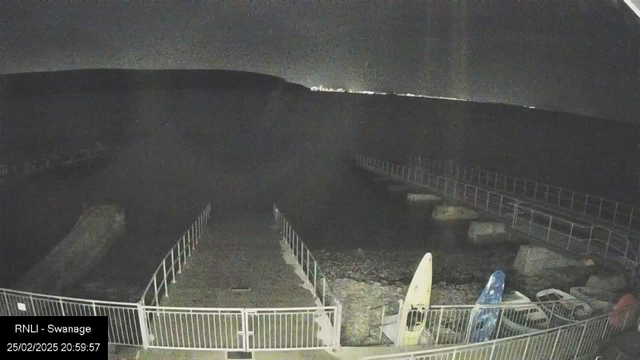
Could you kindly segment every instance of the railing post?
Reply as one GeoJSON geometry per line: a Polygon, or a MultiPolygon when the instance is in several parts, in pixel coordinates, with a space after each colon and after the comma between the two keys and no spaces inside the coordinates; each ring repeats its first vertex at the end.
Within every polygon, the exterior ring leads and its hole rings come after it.
{"type": "Polygon", "coordinates": [[[589,254],[591,241],[592,241],[593,235],[594,226],[591,226],[589,238],[587,250],[586,254],[589,254]]]}
{"type": "Polygon", "coordinates": [[[527,336],[527,340],[523,353],[522,360],[527,360],[527,352],[530,342],[530,341],[532,337],[530,335],[528,338],[527,336]]]}
{"type": "Polygon", "coordinates": [[[553,216],[552,218],[552,216],[548,217],[550,218],[549,223],[548,229],[548,233],[547,237],[546,242],[549,242],[551,229],[552,223],[553,216]]]}
{"type": "Polygon", "coordinates": [[[187,249],[186,238],[184,234],[183,233],[182,240],[183,246],[184,260],[185,265],[187,261],[187,249]]]}
{"type": "Polygon", "coordinates": [[[474,207],[477,207],[477,197],[478,189],[476,186],[474,201],[474,207]]]}
{"type": "Polygon", "coordinates": [[[164,279],[165,297],[168,297],[168,284],[167,280],[166,263],[166,258],[162,260],[163,273],[164,279]]]}
{"type": "Polygon", "coordinates": [[[309,256],[309,252],[307,249],[307,257],[306,261],[307,265],[307,283],[309,283],[310,279],[310,273],[309,260],[310,254],[309,256]]]}
{"type": "Polygon", "coordinates": [[[493,360],[495,350],[496,346],[496,342],[493,342],[491,349],[490,356],[489,355],[489,360],[493,360]]]}
{"type": "Polygon", "coordinates": [[[554,343],[551,354],[550,353],[549,359],[553,359],[555,357],[553,357],[555,353],[559,339],[561,331],[562,330],[558,330],[558,334],[554,342],[554,343]]]}
{"type": "Polygon", "coordinates": [[[438,345],[438,342],[441,328],[444,309],[445,308],[441,307],[437,326],[437,332],[434,345],[438,345]]]}
{"type": "Polygon", "coordinates": [[[572,239],[572,234],[574,229],[574,225],[575,225],[572,221],[571,226],[571,228],[569,236],[569,240],[567,246],[567,250],[571,249],[570,248],[570,244],[572,239]]]}
{"type": "Polygon", "coordinates": [[[502,195],[500,195],[499,213],[498,216],[501,216],[501,211],[503,203],[504,196],[502,195]]]}
{"type": "Polygon", "coordinates": [[[580,350],[584,337],[587,327],[588,323],[589,322],[585,323],[583,331],[581,335],[580,340],[578,344],[578,346],[576,350],[576,355],[575,353],[574,359],[577,359],[579,355],[580,350]]]}
{"type": "Polygon", "coordinates": [[[323,276],[323,280],[322,293],[323,294],[322,298],[322,302],[323,306],[326,306],[326,280],[325,276],[323,276]]]}
{"type": "MultiPolygon", "coordinates": [[[[174,251],[172,247],[171,254],[171,261],[172,267],[171,265],[172,275],[172,283],[176,283],[175,268],[174,251]]],[[[179,243],[178,241],[178,245],[179,247],[179,243]]]]}
{"type": "Polygon", "coordinates": [[[601,212],[602,208],[603,199],[601,196],[600,201],[599,209],[598,216],[599,217],[601,216],[601,212]]]}
{"type": "Polygon", "coordinates": [[[141,302],[137,303],[137,308],[139,325],[141,333],[142,340],[142,344],[144,349],[148,349],[149,347],[149,342],[148,329],[146,319],[145,309],[141,302]]]}
{"type": "Polygon", "coordinates": [[[617,214],[618,206],[618,201],[615,202],[615,206],[614,213],[613,222],[616,223],[617,214]]]}
{"type": "Polygon", "coordinates": [[[633,216],[634,208],[635,207],[632,207],[631,210],[629,223],[628,227],[630,227],[631,229],[633,216]]]}
{"type": "Polygon", "coordinates": [[[531,215],[530,224],[529,228],[528,235],[531,235],[532,226],[533,222],[534,214],[535,211],[532,209],[531,210],[531,215]]]}
{"type": "Polygon", "coordinates": [[[609,246],[610,246],[610,243],[612,232],[613,231],[609,230],[608,240],[607,241],[607,245],[605,251],[605,256],[604,254],[605,259],[607,258],[609,246]]]}
{"type": "Polygon", "coordinates": [[[314,287],[314,296],[317,296],[317,263],[318,262],[314,261],[314,283],[313,281],[314,287]]]}
{"type": "Polygon", "coordinates": [[[157,282],[156,278],[156,274],[155,272],[153,276],[154,292],[154,298],[156,306],[159,306],[158,295],[157,282]]]}
{"type": "Polygon", "coordinates": [[[547,188],[545,196],[545,203],[549,202],[548,201],[549,187],[549,185],[545,185],[547,186],[547,188]]]}
{"type": "Polygon", "coordinates": [[[336,318],[334,322],[335,326],[335,332],[336,330],[334,341],[334,351],[338,351],[340,347],[341,329],[341,327],[342,303],[338,302],[336,310],[336,318]]]}
{"type": "Polygon", "coordinates": [[[585,200],[584,212],[586,215],[587,211],[589,198],[589,196],[587,193],[585,200]]]}
{"type": "Polygon", "coordinates": [[[61,298],[60,300],[59,298],[59,301],[61,309],[62,316],[66,316],[64,309],[64,305],[61,298]]]}

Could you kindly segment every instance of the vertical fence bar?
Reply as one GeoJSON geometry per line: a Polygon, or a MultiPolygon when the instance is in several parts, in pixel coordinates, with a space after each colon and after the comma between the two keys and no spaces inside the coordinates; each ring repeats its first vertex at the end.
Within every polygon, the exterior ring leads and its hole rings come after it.
{"type": "Polygon", "coordinates": [[[585,333],[587,328],[588,323],[589,322],[585,323],[584,328],[579,341],[578,346],[576,350],[576,355],[575,353],[574,359],[577,359],[579,355],[581,346],[584,338],[585,333]]]}
{"type": "Polygon", "coordinates": [[[142,344],[144,349],[148,349],[149,347],[149,343],[148,328],[146,320],[145,309],[141,303],[138,303],[137,306],[138,319],[140,331],[141,332],[142,344]]]}
{"type": "Polygon", "coordinates": [[[599,206],[598,217],[602,216],[601,215],[603,200],[603,198],[600,198],[600,204],[599,206]]]}
{"type": "MultiPolygon", "coordinates": [[[[174,251],[172,248],[171,253],[171,263],[172,279],[172,283],[175,283],[176,281],[175,268],[174,251]]],[[[178,248],[180,244],[178,241],[178,248]]]]}
{"type": "Polygon", "coordinates": [[[632,225],[632,221],[633,217],[634,207],[632,207],[631,210],[630,216],[629,223],[628,227],[631,227],[632,225]]]}
{"type": "Polygon", "coordinates": [[[163,273],[164,279],[165,297],[168,297],[168,285],[166,267],[166,258],[162,260],[163,273]]]}
{"type": "Polygon", "coordinates": [[[618,201],[615,202],[615,206],[614,213],[613,222],[616,223],[617,214],[618,208],[618,201]]]}
{"type": "Polygon", "coordinates": [[[550,238],[550,234],[551,230],[553,217],[551,216],[550,215],[549,220],[548,233],[547,237],[546,242],[549,242],[550,238]]]}

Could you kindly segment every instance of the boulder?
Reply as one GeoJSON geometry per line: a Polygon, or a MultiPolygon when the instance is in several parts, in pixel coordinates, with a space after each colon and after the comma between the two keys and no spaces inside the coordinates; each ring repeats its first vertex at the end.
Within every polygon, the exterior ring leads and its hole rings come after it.
{"type": "Polygon", "coordinates": [[[428,194],[413,194],[409,193],[411,194],[407,194],[407,202],[411,204],[420,203],[429,203],[441,201],[442,200],[438,197],[434,195],[428,194]]]}
{"type": "Polygon", "coordinates": [[[613,292],[618,292],[623,290],[628,287],[628,282],[624,274],[614,274],[610,275],[606,274],[595,274],[590,276],[586,284],[586,287],[596,289],[608,291],[613,292]]]}
{"type": "Polygon", "coordinates": [[[482,222],[474,221],[470,223],[468,234],[470,242],[477,245],[484,244],[496,244],[510,241],[510,235],[506,230],[505,224],[500,222],[482,222]]]}
{"type": "Polygon", "coordinates": [[[464,207],[451,205],[441,205],[436,207],[432,213],[432,219],[441,221],[458,220],[468,220],[477,219],[478,215],[475,211],[468,209],[464,207]]]}
{"type": "Polygon", "coordinates": [[[576,260],[546,248],[532,245],[522,245],[519,249],[518,253],[514,261],[514,269],[519,273],[526,276],[534,276],[545,275],[551,271],[554,272],[560,269],[569,268],[574,268],[587,267],[587,261],[576,260]]]}

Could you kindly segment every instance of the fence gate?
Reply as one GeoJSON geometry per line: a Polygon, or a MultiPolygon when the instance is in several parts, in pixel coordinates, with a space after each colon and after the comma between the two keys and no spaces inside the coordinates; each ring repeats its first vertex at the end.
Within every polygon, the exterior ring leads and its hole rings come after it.
{"type": "Polygon", "coordinates": [[[336,338],[335,326],[340,326],[336,316],[337,312],[336,307],[306,308],[255,309],[225,308],[189,308],[144,306],[146,327],[150,348],[215,350],[232,351],[262,351],[333,348],[339,344],[336,338]]]}

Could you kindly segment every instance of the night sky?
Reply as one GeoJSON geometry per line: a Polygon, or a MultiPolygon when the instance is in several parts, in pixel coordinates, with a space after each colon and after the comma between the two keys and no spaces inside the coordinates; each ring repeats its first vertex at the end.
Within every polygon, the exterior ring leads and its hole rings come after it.
{"type": "Polygon", "coordinates": [[[0,1],[0,73],[8,73],[88,68],[176,69],[210,69],[243,70],[279,76],[302,85],[450,97],[487,102],[499,102],[558,110],[636,123],[640,117],[640,21],[622,1],[609,0],[523,1],[511,0],[479,1],[205,1],[146,2],[0,1]]]}

